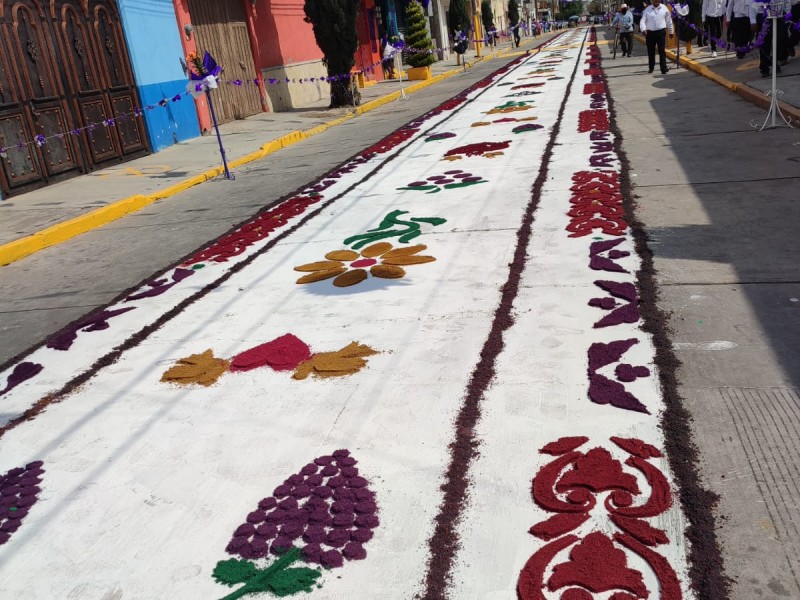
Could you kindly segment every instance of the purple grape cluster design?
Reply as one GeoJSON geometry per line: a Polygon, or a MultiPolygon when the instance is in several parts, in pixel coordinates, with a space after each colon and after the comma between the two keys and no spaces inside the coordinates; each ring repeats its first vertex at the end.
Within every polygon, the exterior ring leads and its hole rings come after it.
{"type": "Polygon", "coordinates": [[[27,464],[24,468],[13,468],[0,477],[0,546],[8,542],[11,536],[21,525],[22,521],[37,500],[40,489],[38,485],[44,472],[42,460],[27,464]]]}
{"type": "Polygon", "coordinates": [[[475,176],[468,172],[456,169],[447,171],[442,175],[436,175],[429,177],[424,181],[417,181],[409,183],[407,186],[396,189],[403,190],[426,191],[426,193],[437,193],[445,189],[450,189],[461,188],[486,182],[488,181],[479,176],[475,176]]]}
{"type": "Polygon", "coordinates": [[[279,597],[312,590],[321,574],[319,569],[290,566],[299,561],[329,569],[341,567],[346,560],[363,560],[367,554],[363,545],[373,537],[373,530],[379,525],[378,510],[374,493],[369,489],[367,480],[360,476],[355,460],[348,450],[336,450],[332,455],[320,456],[275,488],[272,495],[261,500],[256,510],[248,514],[245,522],[238,526],[226,548],[229,554],[240,557],[219,562],[214,570],[214,578],[220,583],[231,586],[245,584],[222,600],[233,600],[252,593],[269,592],[279,597]],[[251,561],[271,557],[278,558],[263,568],[251,561]]]}

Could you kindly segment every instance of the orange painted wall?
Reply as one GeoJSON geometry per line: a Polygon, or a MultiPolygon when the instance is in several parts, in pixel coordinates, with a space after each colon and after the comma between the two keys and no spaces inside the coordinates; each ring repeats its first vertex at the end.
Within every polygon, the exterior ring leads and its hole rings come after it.
{"type": "Polygon", "coordinates": [[[356,63],[356,69],[363,71],[367,79],[379,81],[383,80],[383,70],[380,65],[382,50],[378,37],[377,23],[375,17],[375,0],[362,0],[360,9],[357,18],[357,28],[359,40],[359,45],[355,55],[356,63]]]}
{"type": "Polygon", "coordinates": [[[322,53],[316,44],[311,24],[304,22],[305,14],[303,8],[304,0],[256,0],[255,6],[248,2],[248,11],[249,25],[252,35],[256,65],[260,69],[322,59],[322,53]]]}
{"type": "MultiPolygon", "coordinates": [[[[184,52],[184,56],[197,51],[195,38],[192,34],[191,39],[187,39],[184,26],[191,23],[191,19],[189,13],[187,0],[173,0],[178,28],[181,41],[184,52]]],[[[193,101],[196,103],[199,124],[201,131],[210,131],[212,124],[207,103],[205,98],[201,97],[193,101]]]]}

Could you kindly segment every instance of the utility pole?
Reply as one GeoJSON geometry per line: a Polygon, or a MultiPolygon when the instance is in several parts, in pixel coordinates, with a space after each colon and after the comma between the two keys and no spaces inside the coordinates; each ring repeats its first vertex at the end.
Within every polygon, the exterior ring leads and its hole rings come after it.
{"type": "Polygon", "coordinates": [[[480,35],[481,29],[481,21],[478,0],[473,0],[473,16],[474,38],[476,53],[476,57],[480,58],[482,56],[481,49],[481,44],[484,37],[480,35]]]}

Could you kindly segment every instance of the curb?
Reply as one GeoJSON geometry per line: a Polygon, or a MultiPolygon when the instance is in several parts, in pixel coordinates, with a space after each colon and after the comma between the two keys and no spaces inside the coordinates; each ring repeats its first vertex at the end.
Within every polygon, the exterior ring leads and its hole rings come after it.
{"type": "MultiPolygon", "coordinates": [[[[170,197],[221,175],[224,171],[223,166],[215,167],[148,195],[133,195],[16,240],[0,245],[0,266],[4,266],[44,249],[56,245],[149,206],[157,201],[170,197]]],[[[296,130],[263,144],[260,149],[228,162],[230,167],[234,168],[264,158],[277,151],[325,131],[357,116],[376,109],[399,98],[402,92],[396,91],[361,105],[349,114],[331,120],[306,130],[296,130]]],[[[429,79],[404,87],[404,93],[412,93],[464,71],[462,67],[443,72],[429,79]]],[[[516,49],[504,48],[465,64],[470,68],[476,63],[500,57],[516,49]]]]}
{"type": "MultiPolygon", "coordinates": [[[[771,98],[764,93],[743,83],[736,83],[718,74],[706,66],[686,57],[685,55],[680,55],[680,62],[685,68],[710,80],[722,86],[746,100],[762,108],[770,108],[771,98]]],[[[779,100],[778,104],[782,112],[793,121],[800,121],[800,109],[784,102],[779,100]]],[[[667,57],[674,61],[676,57],[676,53],[670,50],[666,50],[667,57]]],[[[637,33],[634,37],[641,43],[645,43],[644,37],[637,33]]]]}

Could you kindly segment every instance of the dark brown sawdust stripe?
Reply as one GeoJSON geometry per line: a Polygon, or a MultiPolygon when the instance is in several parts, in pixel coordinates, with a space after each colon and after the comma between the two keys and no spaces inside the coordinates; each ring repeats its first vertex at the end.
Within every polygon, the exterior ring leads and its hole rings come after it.
{"type": "Polygon", "coordinates": [[[713,510],[719,499],[715,493],[702,487],[699,474],[699,454],[691,435],[691,415],[686,408],[678,390],[677,371],[681,363],[676,357],[670,337],[669,315],[658,307],[659,292],[652,251],[649,246],[649,236],[643,223],[639,220],[630,175],[630,163],[623,149],[623,136],[617,122],[615,106],[604,69],[602,76],[605,84],[615,151],[621,163],[620,184],[626,220],[631,230],[641,267],[637,274],[643,330],[652,336],[655,349],[655,358],[665,407],[660,424],[665,437],[665,447],[671,470],[678,486],[682,509],[689,522],[686,533],[689,543],[689,574],[692,586],[700,599],[723,600],[729,598],[731,580],[725,575],[722,554],[717,540],[713,510]]]}
{"type": "Polygon", "coordinates": [[[555,123],[541,159],[539,172],[532,188],[531,197],[516,235],[517,243],[513,260],[509,266],[509,276],[502,288],[500,304],[495,311],[490,333],[481,350],[480,359],[473,372],[467,388],[464,401],[455,421],[455,439],[450,445],[450,460],[441,489],[445,494],[436,517],[434,531],[428,543],[430,556],[424,581],[424,591],[416,597],[425,600],[442,600],[447,599],[454,561],[460,543],[457,528],[460,522],[462,510],[468,500],[469,470],[472,460],[476,456],[479,443],[475,434],[475,428],[481,416],[483,397],[494,377],[496,360],[504,348],[503,333],[514,324],[513,303],[517,295],[527,259],[527,248],[531,239],[534,216],[548,173],[553,151],[578,67],[582,64],[584,47],[588,38],[584,37],[570,81],[567,86],[555,123]]]}
{"type": "MultiPolygon", "coordinates": [[[[377,173],[401,154],[402,149],[384,160],[362,178],[341,192],[322,203],[314,210],[304,216],[293,226],[285,230],[266,243],[264,247],[247,258],[231,266],[217,279],[183,300],[152,323],[139,330],[99,359],[85,371],[74,377],[58,390],[41,398],[23,413],[0,427],[0,438],[20,424],[34,418],[49,406],[58,402],[92,378],[102,369],[116,362],[124,352],[138,345],[192,304],[208,294],[273,247],[364,181],[377,173]]],[[[48,338],[0,365],[0,371],[5,370],[47,343],[49,339],[55,337],[89,315],[103,310],[119,302],[149,282],[160,277],[185,261],[256,218],[326,178],[330,179],[329,174],[364,153],[362,149],[321,176],[265,206],[256,213],[164,269],[122,292],[111,301],[75,320],[48,338]]],[[[465,96],[480,88],[474,99],[469,100],[452,110],[442,121],[420,133],[419,137],[423,137],[452,118],[488,89],[480,85],[496,77],[524,59],[523,55],[512,60],[446,101],[465,96]]],[[[420,125],[436,113],[441,104],[409,121],[380,140],[387,140],[395,131],[414,125],[420,125]]],[[[535,49],[558,38],[560,34],[540,44],[535,49]]]]}

